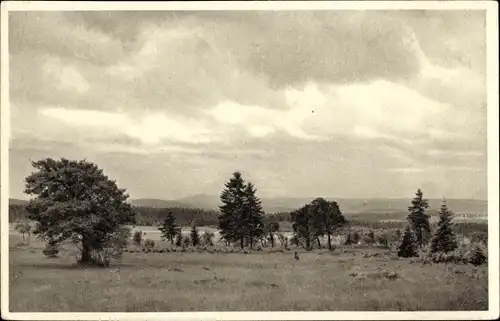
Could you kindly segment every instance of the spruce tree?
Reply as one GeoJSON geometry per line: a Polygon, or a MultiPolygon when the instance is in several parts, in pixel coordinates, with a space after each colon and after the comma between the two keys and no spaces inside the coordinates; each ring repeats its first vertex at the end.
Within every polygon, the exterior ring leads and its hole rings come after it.
{"type": "Polygon", "coordinates": [[[399,257],[413,257],[417,256],[417,246],[415,238],[412,230],[409,225],[407,225],[404,232],[402,240],[398,248],[398,253],[397,253],[399,257]]]}
{"type": "Polygon", "coordinates": [[[158,228],[161,232],[161,236],[162,240],[168,239],[171,243],[172,244],[174,243],[174,239],[176,235],[180,234],[180,229],[175,223],[175,219],[176,219],[172,211],[169,211],[167,215],[161,224],[158,228]]]}
{"type": "Polygon", "coordinates": [[[219,207],[221,213],[218,224],[219,226],[221,236],[228,241],[234,241],[239,240],[242,249],[244,246],[244,238],[246,233],[245,228],[247,224],[246,220],[244,220],[244,207],[243,207],[245,192],[244,194],[245,187],[245,183],[240,172],[235,172],[228,182],[225,183],[225,187],[222,192],[220,198],[223,205],[219,207]]]}
{"type": "Polygon", "coordinates": [[[260,239],[264,233],[264,213],[260,199],[256,195],[256,189],[252,183],[248,182],[245,187],[244,192],[244,204],[243,204],[245,216],[245,220],[244,220],[247,224],[244,229],[247,235],[248,240],[250,244],[250,248],[253,248],[253,245],[256,239],[260,239]]]}
{"type": "Polygon", "coordinates": [[[175,241],[175,245],[178,246],[182,246],[183,240],[183,236],[181,232],[179,232],[176,236],[175,241]]]}
{"type": "Polygon", "coordinates": [[[408,218],[410,222],[410,226],[416,238],[417,243],[419,247],[422,247],[424,240],[424,232],[430,233],[429,215],[426,214],[426,209],[428,208],[428,204],[427,200],[423,198],[423,192],[418,188],[415,198],[411,202],[412,205],[408,208],[409,213],[408,218]]]}
{"type": "Polygon", "coordinates": [[[197,222],[193,221],[191,230],[190,235],[191,240],[191,244],[195,247],[200,244],[200,236],[197,229],[196,223],[197,222]]]}
{"type": "Polygon", "coordinates": [[[440,211],[439,216],[439,220],[436,231],[431,242],[431,252],[450,252],[456,249],[458,245],[456,239],[453,229],[452,221],[453,215],[451,211],[449,211],[445,201],[443,200],[440,211]]]}

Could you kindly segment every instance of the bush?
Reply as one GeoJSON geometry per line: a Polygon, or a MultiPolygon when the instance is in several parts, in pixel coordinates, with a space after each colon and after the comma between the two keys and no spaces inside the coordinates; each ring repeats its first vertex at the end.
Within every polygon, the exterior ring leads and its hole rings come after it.
{"type": "Polygon", "coordinates": [[[135,245],[140,246],[142,243],[142,231],[136,231],[133,236],[133,241],[135,245]]]}
{"type": "Polygon", "coordinates": [[[147,250],[151,250],[155,247],[155,243],[154,241],[150,239],[146,239],[144,243],[144,248],[147,250]]]}
{"type": "Polygon", "coordinates": [[[486,253],[484,249],[478,244],[470,244],[468,245],[462,244],[454,250],[449,252],[433,252],[427,247],[422,249],[419,253],[417,261],[425,264],[434,263],[443,263],[466,264],[471,264],[477,266],[484,264],[487,260],[486,253]]]}
{"type": "Polygon", "coordinates": [[[202,241],[204,245],[208,246],[212,246],[214,245],[213,241],[214,235],[215,234],[207,231],[205,231],[202,236],[202,241]]]}
{"type": "Polygon", "coordinates": [[[183,238],[182,243],[182,247],[184,247],[185,248],[190,246],[191,244],[191,239],[186,237],[187,238],[183,238]]]}
{"type": "Polygon", "coordinates": [[[362,239],[362,242],[365,244],[371,245],[372,244],[375,242],[373,238],[368,235],[364,235],[362,239]]]}
{"type": "Polygon", "coordinates": [[[482,265],[482,264],[486,263],[487,259],[487,258],[484,251],[483,250],[478,244],[474,243],[475,244],[472,244],[467,253],[466,257],[468,262],[473,265],[476,266],[482,265]]]}
{"type": "Polygon", "coordinates": [[[51,245],[47,244],[43,250],[42,252],[45,256],[50,257],[56,257],[59,252],[59,250],[57,246],[55,245],[51,245]]]}

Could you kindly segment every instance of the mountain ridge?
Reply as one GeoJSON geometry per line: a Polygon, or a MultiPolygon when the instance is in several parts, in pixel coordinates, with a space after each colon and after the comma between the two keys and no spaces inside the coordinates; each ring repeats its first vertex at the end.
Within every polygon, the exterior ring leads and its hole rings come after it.
{"type": "MultiPolygon", "coordinates": [[[[341,209],[345,213],[355,213],[406,212],[412,198],[344,198],[324,197],[324,199],[337,201],[341,209]]],[[[130,199],[129,203],[136,206],[159,208],[177,207],[184,208],[197,208],[207,210],[218,210],[220,203],[219,195],[199,194],[194,195],[172,200],[168,200],[155,198],[146,198],[130,199]]],[[[268,213],[285,212],[290,212],[313,200],[315,197],[265,197],[261,199],[263,205],[264,211],[268,213]]],[[[487,214],[488,203],[486,200],[468,199],[446,199],[447,204],[451,211],[455,213],[468,213],[487,214]]],[[[441,205],[442,199],[428,199],[429,203],[429,210],[433,211],[437,211],[441,205]]],[[[8,200],[10,204],[23,205],[29,201],[12,198],[8,200]]]]}

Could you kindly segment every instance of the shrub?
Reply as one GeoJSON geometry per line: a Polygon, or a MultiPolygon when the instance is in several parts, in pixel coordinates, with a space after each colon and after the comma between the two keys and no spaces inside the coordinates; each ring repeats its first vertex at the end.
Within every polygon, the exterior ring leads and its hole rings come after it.
{"type": "Polygon", "coordinates": [[[214,235],[215,234],[207,231],[205,231],[202,236],[202,241],[204,245],[208,246],[212,246],[214,245],[213,241],[214,235]]]}
{"type": "Polygon", "coordinates": [[[487,258],[484,251],[483,250],[478,244],[474,243],[475,244],[472,244],[467,253],[466,257],[468,262],[473,265],[476,266],[482,265],[482,264],[486,263],[487,259],[487,258]]]}
{"type": "Polygon", "coordinates": [[[53,245],[47,244],[43,250],[42,252],[45,256],[50,257],[56,257],[59,252],[57,245],[53,245]]]}
{"type": "Polygon", "coordinates": [[[365,244],[371,245],[372,244],[375,242],[373,238],[372,238],[368,235],[364,235],[362,239],[362,242],[365,244]]]}
{"type": "Polygon", "coordinates": [[[142,231],[136,231],[133,236],[133,241],[135,245],[140,246],[142,243],[142,231]]]}
{"type": "Polygon", "coordinates": [[[150,239],[146,239],[144,243],[144,248],[147,250],[151,250],[155,247],[155,243],[154,241],[150,239]]]}
{"type": "Polygon", "coordinates": [[[182,233],[178,233],[176,236],[175,241],[175,245],[178,246],[182,246],[182,244],[183,238],[182,233]]]}
{"type": "Polygon", "coordinates": [[[409,226],[406,226],[404,234],[401,243],[398,248],[398,256],[403,257],[414,257],[418,255],[417,252],[417,244],[415,238],[415,237],[409,226]]]}
{"type": "Polygon", "coordinates": [[[187,238],[183,238],[182,243],[182,247],[184,247],[185,248],[190,246],[191,244],[191,239],[186,237],[187,238]]]}

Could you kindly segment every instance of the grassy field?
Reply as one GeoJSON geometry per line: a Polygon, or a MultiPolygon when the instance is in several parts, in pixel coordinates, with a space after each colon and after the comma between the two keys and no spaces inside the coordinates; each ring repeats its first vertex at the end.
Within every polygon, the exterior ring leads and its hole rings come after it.
{"type": "Polygon", "coordinates": [[[293,251],[281,252],[254,252],[249,254],[195,253],[125,253],[121,262],[108,269],[92,268],[86,269],[75,266],[75,257],[68,251],[62,251],[59,258],[47,258],[40,252],[44,245],[33,240],[29,246],[16,246],[21,239],[19,235],[10,235],[10,311],[17,312],[150,312],[185,311],[240,311],[329,310],[333,311],[400,310],[488,310],[487,265],[478,268],[468,265],[423,265],[406,260],[397,260],[393,253],[379,249],[337,249],[332,252],[325,251],[299,252],[300,260],[295,261],[293,251]]]}

